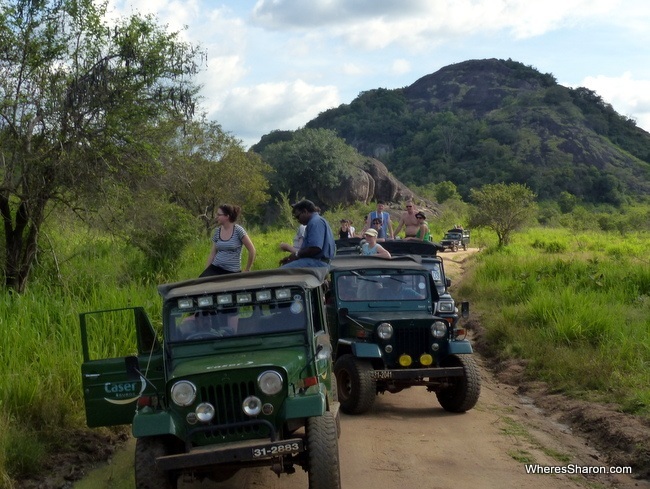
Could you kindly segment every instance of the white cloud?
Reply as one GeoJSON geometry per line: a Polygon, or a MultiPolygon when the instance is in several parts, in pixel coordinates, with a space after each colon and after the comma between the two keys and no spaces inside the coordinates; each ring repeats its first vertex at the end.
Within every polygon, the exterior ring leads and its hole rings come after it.
{"type": "Polygon", "coordinates": [[[644,80],[634,79],[632,72],[625,72],[620,77],[594,76],[586,77],[581,85],[593,90],[607,102],[611,104],[614,109],[621,114],[636,120],[638,126],[649,132],[650,132],[650,80],[644,80]]]}
{"type": "Polygon", "coordinates": [[[244,141],[245,145],[249,146],[257,142],[260,136],[274,130],[295,130],[304,125],[323,111],[340,105],[337,87],[331,86],[320,86],[310,85],[301,80],[291,82],[273,83],[265,83],[246,88],[242,87],[234,88],[226,95],[220,108],[218,120],[222,127],[244,141]]]}
{"type": "Polygon", "coordinates": [[[255,24],[267,29],[291,31],[320,29],[321,35],[344,40],[352,46],[369,50],[380,49],[395,44],[412,51],[428,49],[432,46],[461,36],[508,31],[516,39],[523,39],[541,35],[553,30],[578,24],[588,19],[601,19],[616,11],[618,2],[607,0],[548,0],[544,1],[518,0],[438,0],[434,2],[423,0],[404,0],[400,2],[388,0],[309,0],[259,0],[254,9],[252,18],[255,24]]]}
{"type": "Polygon", "coordinates": [[[361,22],[365,19],[385,16],[398,17],[426,11],[429,4],[428,0],[312,0],[308,1],[300,0],[259,0],[253,9],[252,18],[255,23],[268,29],[287,29],[292,28],[301,29],[361,22]]]}

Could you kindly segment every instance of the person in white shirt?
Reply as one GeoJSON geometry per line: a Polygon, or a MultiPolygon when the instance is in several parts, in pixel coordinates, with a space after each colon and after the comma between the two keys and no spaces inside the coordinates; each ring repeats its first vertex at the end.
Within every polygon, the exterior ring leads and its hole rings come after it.
{"type": "Polygon", "coordinates": [[[377,243],[377,230],[372,228],[365,231],[363,237],[367,241],[362,244],[361,251],[361,255],[377,255],[378,257],[390,259],[391,257],[390,252],[377,243]]]}
{"type": "Polygon", "coordinates": [[[293,245],[284,242],[280,243],[280,249],[287,252],[294,253],[298,251],[301,247],[305,235],[306,225],[300,224],[293,239],[293,245]]]}

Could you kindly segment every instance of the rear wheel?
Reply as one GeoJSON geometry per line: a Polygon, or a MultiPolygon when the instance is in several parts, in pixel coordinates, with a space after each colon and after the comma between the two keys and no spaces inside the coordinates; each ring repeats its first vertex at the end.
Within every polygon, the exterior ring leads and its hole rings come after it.
{"type": "Polygon", "coordinates": [[[308,471],[309,489],[341,489],[337,428],[333,413],[328,411],[321,416],[312,417],[307,419],[306,432],[308,455],[308,471]]]}
{"type": "Polygon", "coordinates": [[[145,437],[136,439],[135,460],[135,480],[137,489],[177,489],[177,475],[160,470],[156,464],[156,458],[162,456],[167,455],[171,453],[169,442],[161,437],[145,437]]]}
{"type": "Polygon", "coordinates": [[[452,385],[441,391],[436,393],[439,403],[446,411],[460,413],[465,412],[473,408],[477,402],[480,395],[481,381],[479,371],[474,358],[470,355],[451,355],[447,357],[441,362],[441,366],[446,367],[462,367],[464,372],[463,377],[452,377],[452,385]]]}
{"type": "Polygon", "coordinates": [[[336,362],[334,367],[334,371],[337,378],[338,390],[338,396],[342,410],[346,413],[351,414],[360,414],[369,410],[372,406],[376,397],[376,381],[372,378],[373,366],[367,361],[358,359],[351,355],[347,354],[340,357],[336,362]]]}

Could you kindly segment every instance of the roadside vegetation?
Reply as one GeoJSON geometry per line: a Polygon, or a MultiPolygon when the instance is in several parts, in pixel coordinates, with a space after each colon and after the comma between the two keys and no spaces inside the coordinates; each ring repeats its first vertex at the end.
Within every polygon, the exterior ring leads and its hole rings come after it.
{"type": "Polygon", "coordinates": [[[521,359],[525,361],[527,375],[532,379],[544,380],[557,390],[582,399],[618,404],[622,411],[650,417],[650,236],[647,232],[611,233],[550,228],[535,228],[515,236],[511,245],[505,248],[492,247],[473,257],[474,262],[458,293],[462,297],[470,300],[474,311],[479,311],[481,325],[485,329],[491,354],[499,360],[521,359]]]}

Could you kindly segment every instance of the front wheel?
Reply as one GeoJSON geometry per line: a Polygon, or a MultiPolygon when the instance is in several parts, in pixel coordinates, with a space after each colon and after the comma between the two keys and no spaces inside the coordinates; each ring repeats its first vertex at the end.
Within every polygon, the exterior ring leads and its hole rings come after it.
{"type": "Polygon", "coordinates": [[[162,456],[167,455],[171,453],[169,444],[163,437],[145,437],[136,439],[135,458],[135,475],[136,489],[177,489],[177,476],[159,469],[156,464],[156,458],[162,456]]]}
{"type": "Polygon", "coordinates": [[[340,357],[336,362],[334,366],[334,372],[337,378],[338,390],[338,396],[341,408],[345,413],[352,414],[360,414],[369,410],[372,406],[376,397],[376,383],[372,376],[373,368],[371,364],[367,361],[358,359],[350,354],[347,354],[340,357]]]}
{"type": "Polygon", "coordinates": [[[480,395],[481,381],[478,367],[473,357],[469,355],[464,354],[462,355],[451,355],[443,359],[440,366],[447,367],[462,367],[464,375],[461,377],[452,377],[452,385],[436,393],[439,403],[446,411],[458,413],[463,413],[473,408],[477,402],[480,395]]]}
{"type": "Polygon", "coordinates": [[[336,422],[331,411],[327,411],[321,416],[316,416],[307,419],[306,430],[308,457],[308,471],[309,489],[341,489],[338,441],[336,422]]]}

